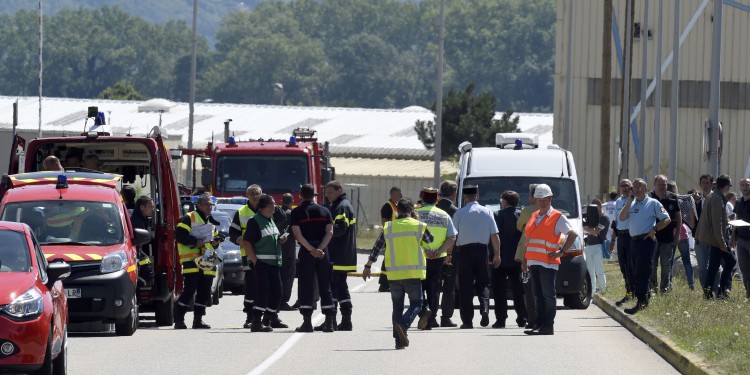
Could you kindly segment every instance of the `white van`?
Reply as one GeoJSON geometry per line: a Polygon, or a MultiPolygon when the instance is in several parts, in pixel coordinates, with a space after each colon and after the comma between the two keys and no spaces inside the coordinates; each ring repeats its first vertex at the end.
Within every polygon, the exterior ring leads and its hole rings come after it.
{"type": "Polygon", "coordinates": [[[572,223],[579,236],[575,244],[563,258],[557,275],[556,288],[558,295],[563,297],[565,306],[578,309],[586,309],[591,301],[591,287],[583,252],[583,233],[579,185],[572,153],[555,145],[539,148],[538,135],[525,133],[497,133],[496,138],[496,147],[473,148],[470,142],[464,142],[459,146],[460,156],[457,177],[460,192],[464,185],[477,185],[479,189],[479,203],[496,211],[500,209],[500,195],[507,190],[513,190],[520,195],[519,209],[529,204],[529,184],[546,184],[550,186],[554,195],[552,206],[563,213],[572,223]]]}

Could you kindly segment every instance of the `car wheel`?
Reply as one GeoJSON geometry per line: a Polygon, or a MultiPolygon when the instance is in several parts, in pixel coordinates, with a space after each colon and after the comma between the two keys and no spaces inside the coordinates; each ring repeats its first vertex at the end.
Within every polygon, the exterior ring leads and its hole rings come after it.
{"type": "Polygon", "coordinates": [[[168,298],[168,301],[154,301],[155,317],[157,327],[158,326],[172,326],[174,323],[174,307],[173,298],[168,298]]]}
{"type": "Polygon", "coordinates": [[[53,375],[52,356],[52,342],[53,330],[51,326],[50,328],[45,353],[44,361],[41,368],[32,373],[35,375],[53,375]]]}
{"type": "Polygon", "coordinates": [[[121,322],[115,323],[115,331],[118,336],[132,336],[138,328],[138,308],[137,299],[134,293],[131,303],[131,309],[128,315],[125,320],[121,322]]]}
{"type": "Polygon", "coordinates": [[[564,297],[564,305],[574,309],[587,309],[590,305],[592,299],[591,292],[590,277],[588,273],[586,273],[584,278],[582,281],[580,290],[577,293],[567,294],[564,297]]]}
{"type": "Polygon", "coordinates": [[[67,375],[67,338],[68,334],[67,329],[67,324],[64,329],[63,340],[62,344],[61,351],[58,356],[53,362],[52,366],[54,375],[67,375]]]}

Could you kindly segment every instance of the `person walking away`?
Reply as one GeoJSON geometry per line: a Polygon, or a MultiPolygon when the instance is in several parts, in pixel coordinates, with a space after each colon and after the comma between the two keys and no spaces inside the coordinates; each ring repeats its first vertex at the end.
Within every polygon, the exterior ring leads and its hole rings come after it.
{"type": "Polygon", "coordinates": [[[525,327],[527,323],[527,313],[524,298],[524,289],[521,280],[521,263],[514,259],[517,247],[521,237],[521,232],[517,227],[518,219],[515,212],[520,199],[518,193],[509,190],[502,193],[500,201],[501,209],[494,216],[500,240],[500,267],[491,269],[491,279],[494,297],[494,312],[496,321],[492,324],[492,328],[505,328],[508,315],[508,306],[506,294],[508,284],[510,284],[512,294],[514,309],[516,313],[516,322],[519,327],[525,327]]]}
{"type": "Polygon", "coordinates": [[[456,243],[459,249],[459,266],[458,273],[460,314],[462,322],[461,329],[472,329],[474,312],[473,298],[475,294],[478,296],[481,316],[480,326],[485,327],[489,325],[489,299],[488,244],[491,243],[494,255],[492,261],[493,268],[500,267],[500,242],[493,212],[489,209],[479,204],[479,191],[476,185],[465,185],[462,191],[466,204],[454,216],[454,224],[459,234],[456,243]]]}
{"type": "MultiPolygon", "coordinates": [[[[535,212],[539,210],[534,195],[537,184],[529,184],[529,204],[522,208],[519,215],[516,226],[521,233],[521,237],[517,246],[514,260],[520,264],[522,263],[525,257],[526,249],[526,245],[525,228],[531,216],[535,212]]],[[[522,282],[524,290],[524,302],[527,314],[527,323],[525,328],[531,329],[535,327],[537,314],[536,307],[535,294],[533,288],[533,284],[530,280],[530,276],[528,270],[522,269],[522,282]]]]}
{"type": "Polygon", "coordinates": [[[629,196],[627,201],[620,213],[619,220],[628,220],[628,230],[631,235],[630,252],[633,257],[634,273],[634,292],[637,302],[635,306],[624,310],[627,314],[634,314],[648,306],[650,295],[648,288],[653,266],[653,255],[656,250],[656,232],[665,228],[671,221],[668,214],[659,201],[650,197],[646,194],[648,186],[645,180],[638,178],[633,183],[633,189],[634,195],[629,196]]]}
{"type": "MultiPolygon", "coordinates": [[[[441,314],[440,327],[454,327],[458,326],[452,321],[453,314],[458,304],[456,297],[458,295],[456,281],[457,259],[457,254],[454,249],[453,255],[450,263],[444,264],[442,275],[442,296],[440,308],[441,314]]],[[[435,206],[446,212],[452,218],[458,209],[455,205],[457,194],[457,185],[455,181],[450,180],[446,180],[441,183],[439,191],[440,198],[435,206]]]]}
{"type": "Polygon", "coordinates": [[[671,223],[656,233],[657,245],[654,256],[652,273],[650,282],[650,286],[653,291],[658,288],[658,292],[665,293],[671,290],[672,267],[675,249],[679,242],[679,236],[675,230],[682,227],[682,216],[678,201],[676,194],[672,193],[667,190],[668,180],[665,175],[657,175],[654,179],[654,189],[650,194],[651,198],[658,199],[670,217],[671,223]],[[657,269],[660,264],[661,267],[660,280],[658,280],[657,269]]]}
{"type": "Polygon", "coordinates": [[[281,278],[282,255],[281,244],[287,241],[288,237],[281,237],[273,217],[275,206],[273,198],[267,195],[263,195],[258,199],[257,214],[248,220],[243,238],[248,258],[252,263],[255,270],[257,286],[256,300],[252,311],[253,317],[250,329],[254,332],[271,332],[275,328],[289,328],[278,318],[278,314],[282,291],[281,278]]]}
{"type": "Polygon", "coordinates": [[[720,262],[724,261],[718,290],[710,283],[704,287],[704,295],[705,299],[718,298],[728,298],[727,288],[731,278],[731,274],[736,262],[725,239],[728,224],[726,206],[726,195],[731,189],[731,178],[727,175],[722,175],[716,179],[716,188],[706,199],[696,233],[696,239],[710,248],[710,257],[708,263],[706,281],[714,280],[720,266],[720,262]]]}
{"type": "Polygon", "coordinates": [[[282,291],[282,298],[279,310],[284,311],[293,311],[297,309],[289,305],[292,293],[293,285],[296,274],[296,257],[297,259],[296,241],[291,233],[291,227],[287,224],[291,222],[291,212],[294,199],[291,193],[285,193],[282,197],[282,205],[281,209],[285,216],[287,225],[279,230],[282,231],[281,236],[286,235],[290,237],[281,245],[282,251],[282,264],[281,269],[282,291]]]}
{"type": "Polygon", "coordinates": [[[329,210],[313,201],[316,194],[312,185],[304,184],[300,190],[301,205],[292,210],[291,221],[292,232],[300,245],[299,259],[300,275],[300,303],[299,310],[304,319],[302,325],[295,330],[299,332],[314,332],[311,320],[313,308],[313,300],[315,277],[317,276],[321,305],[321,309],[325,316],[322,332],[333,332],[335,328],[334,320],[335,312],[330,286],[331,282],[332,267],[329,255],[328,245],[333,236],[333,220],[329,210]]]}
{"type": "Polygon", "coordinates": [[[368,261],[364,266],[363,279],[367,280],[371,274],[371,266],[376,260],[380,252],[385,250],[385,261],[388,265],[388,277],[392,302],[392,316],[393,334],[396,349],[403,349],[410,345],[407,331],[421,310],[423,303],[422,280],[426,279],[426,259],[423,246],[432,242],[434,238],[426,224],[413,218],[413,204],[411,200],[402,198],[396,204],[398,215],[395,220],[385,223],[383,231],[376,241],[371,251],[368,261]],[[406,295],[409,299],[409,306],[404,312],[404,301],[406,295]]]}
{"type": "MultiPolygon", "coordinates": [[[[394,220],[397,218],[398,214],[396,207],[396,203],[403,197],[402,192],[400,187],[394,186],[389,190],[389,198],[381,208],[381,227],[383,227],[386,222],[394,220]]],[[[379,277],[379,287],[378,292],[388,292],[389,282],[388,284],[385,262],[381,266],[381,273],[379,277]]]]}
{"type": "Polygon", "coordinates": [[[556,314],[556,294],[555,285],[558,268],[561,263],[560,258],[564,253],[572,248],[578,235],[565,215],[552,207],[553,193],[550,187],[546,184],[540,184],[536,186],[534,196],[537,200],[539,210],[533,213],[526,226],[525,235],[527,242],[527,248],[522,268],[530,270],[536,299],[537,321],[537,326],[523,333],[530,335],[554,335],[554,321],[556,314]],[[559,244],[564,234],[566,239],[561,249],[559,244]]]}
{"type": "Polygon", "coordinates": [[[209,302],[212,280],[216,273],[215,268],[209,271],[205,271],[197,266],[195,258],[209,254],[217,248],[220,242],[213,238],[217,233],[210,214],[212,208],[211,195],[203,194],[198,199],[195,210],[183,216],[177,226],[175,233],[182,270],[184,285],[183,290],[176,303],[174,313],[174,329],[187,329],[184,319],[190,302],[195,296],[193,311],[194,311],[193,329],[209,329],[212,328],[201,320],[206,313],[206,308],[209,302]]]}
{"type": "MultiPolygon", "coordinates": [[[[746,298],[750,300],[750,226],[733,226],[731,245],[736,249],[737,259],[746,293],[746,298]]],[[[750,224],[750,178],[744,178],[740,180],[740,191],[742,196],[737,202],[734,208],[737,220],[742,220],[750,224]]]]}
{"type": "MultiPolygon", "coordinates": [[[[356,251],[356,219],[354,210],[343,189],[342,185],[334,179],[325,185],[325,194],[328,202],[325,206],[330,212],[333,218],[333,236],[328,246],[330,261],[332,265],[332,272],[330,288],[334,305],[334,324],[336,323],[335,310],[338,304],[341,311],[342,317],[341,323],[336,326],[336,330],[343,331],[351,331],[353,328],[351,319],[353,306],[347,281],[348,273],[356,271],[357,256],[356,251]]],[[[325,327],[321,326],[320,331],[325,327]]]]}
{"type": "Polygon", "coordinates": [[[426,277],[421,286],[427,295],[421,311],[418,328],[422,330],[428,330],[439,326],[436,318],[440,300],[441,280],[444,268],[452,263],[452,252],[455,242],[457,233],[451,218],[447,212],[435,206],[438,198],[438,192],[436,188],[424,187],[420,194],[420,198],[423,203],[421,207],[416,210],[420,222],[424,222],[435,238],[432,242],[423,246],[427,260],[426,269],[426,277]]]}
{"type": "Polygon", "coordinates": [[[617,247],[616,251],[618,260],[618,264],[623,277],[626,293],[624,297],[615,303],[618,307],[630,301],[634,298],[635,287],[634,258],[631,252],[631,237],[629,231],[629,224],[628,219],[624,220],[620,218],[620,213],[627,203],[629,198],[633,195],[633,183],[628,179],[622,179],[619,183],[620,195],[615,204],[615,208],[617,213],[611,225],[616,241],[610,242],[610,253],[614,253],[615,244],[617,247]]]}
{"type": "MultiPolygon", "coordinates": [[[[606,239],[607,233],[610,223],[609,219],[603,210],[602,203],[599,199],[593,199],[592,204],[596,205],[599,213],[598,221],[593,223],[594,227],[584,226],[583,229],[586,234],[584,241],[585,246],[584,250],[588,272],[590,276],[591,282],[592,298],[594,292],[603,293],[606,288],[606,276],[604,272],[603,256],[603,252],[602,248],[606,239]]],[[[587,219],[592,221],[592,218],[587,219]]]]}

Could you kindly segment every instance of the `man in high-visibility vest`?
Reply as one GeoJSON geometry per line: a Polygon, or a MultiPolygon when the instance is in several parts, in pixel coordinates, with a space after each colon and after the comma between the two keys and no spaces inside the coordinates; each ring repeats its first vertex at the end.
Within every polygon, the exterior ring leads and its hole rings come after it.
{"type": "Polygon", "coordinates": [[[398,219],[386,223],[383,231],[373,247],[368,261],[363,271],[363,276],[365,280],[371,276],[371,266],[376,260],[380,252],[385,248],[385,262],[388,268],[388,277],[393,308],[392,316],[393,334],[396,349],[403,349],[409,345],[407,331],[422,308],[423,301],[422,282],[426,277],[427,263],[423,246],[432,243],[434,237],[427,228],[427,224],[412,218],[414,206],[411,200],[401,198],[397,204],[398,219]],[[407,294],[409,299],[409,307],[404,313],[404,299],[407,294]]]}
{"type": "Polygon", "coordinates": [[[185,215],[180,221],[175,231],[184,284],[183,291],[178,300],[174,312],[174,329],[187,329],[184,319],[191,300],[195,294],[193,329],[208,329],[212,328],[201,320],[206,313],[206,308],[210,299],[210,294],[213,278],[216,274],[216,270],[204,271],[195,264],[195,258],[205,254],[208,249],[212,251],[218,247],[219,242],[213,238],[218,233],[214,228],[213,220],[210,216],[212,205],[211,196],[206,193],[199,197],[196,206],[196,210],[185,215]],[[208,236],[195,236],[196,233],[208,233],[208,236]],[[208,226],[208,231],[204,226],[208,226]]]}
{"type": "Polygon", "coordinates": [[[418,324],[418,329],[427,330],[441,326],[437,323],[436,316],[439,302],[443,266],[452,264],[452,252],[457,233],[449,214],[435,205],[438,199],[438,192],[436,188],[424,187],[420,194],[423,205],[416,210],[420,222],[426,223],[428,228],[434,237],[433,242],[424,246],[427,261],[426,278],[422,284],[426,294],[426,300],[423,307],[418,324]]]}
{"type": "Polygon", "coordinates": [[[275,203],[272,197],[267,195],[262,195],[258,201],[258,213],[249,220],[243,238],[247,254],[254,267],[257,280],[257,300],[252,310],[253,317],[251,325],[251,332],[271,332],[275,328],[289,328],[277,317],[282,294],[281,273],[282,256],[281,245],[287,240],[287,236],[281,236],[273,218],[275,203]]]}
{"type": "Polygon", "coordinates": [[[328,246],[330,260],[332,264],[332,273],[330,286],[334,305],[339,305],[342,316],[342,322],[336,326],[336,330],[343,331],[349,331],[353,329],[351,320],[352,308],[351,296],[347,282],[348,273],[356,271],[357,256],[356,251],[356,219],[353,208],[346,195],[341,184],[334,180],[327,183],[325,187],[325,195],[329,202],[324,206],[330,210],[333,220],[333,236],[328,246]]]}
{"type": "MultiPolygon", "coordinates": [[[[381,208],[381,226],[384,226],[385,223],[396,219],[398,215],[396,204],[403,197],[401,187],[393,186],[389,192],[389,198],[381,208]]],[[[389,292],[389,285],[386,272],[381,272],[379,279],[379,287],[378,292],[389,292]]],[[[384,271],[386,270],[385,263],[380,267],[384,271]]]]}
{"type": "Polygon", "coordinates": [[[553,195],[551,188],[546,184],[540,184],[536,186],[534,194],[539,210],[534,212],[526,225],[524,235],[526,239],[526,251],[522,265],[523,270],[530,269],[533,288],[535,294],[537,315],[536,326],[523,333],[531,335],[554,335],[554,321],[556,314],[556,295],[555,284],[558,267],[561,263],[560,257],[573,246],[578,235],[565,215],[551,206],[553,195]],[[561,249],[559,244],[563,235],[568,235],[561,249]]]}

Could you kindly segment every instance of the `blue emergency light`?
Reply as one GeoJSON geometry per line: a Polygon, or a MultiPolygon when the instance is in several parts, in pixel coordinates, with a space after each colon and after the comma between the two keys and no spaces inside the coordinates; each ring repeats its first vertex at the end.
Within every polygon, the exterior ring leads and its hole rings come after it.
{"type": "Polygon", "coordinates": [[[68,188],[67,179],[66,175],[62,174],[60,174],[59,176],[58,174],[57,180],[56,189],[66,189],[68,188]]]}
{"type": "Polygon", "coordinates": [[[295,146],[297,144],[296,137],[294,136],[290,136],[289,141],[289,145],[291,146],[295,146]]]}
{"type": "Polygon", "coordinates": [[[236,141],[234,137],[235,136],[230,136],[228,139],[228,144],[233,146],[236,145],[236,141]]]}

